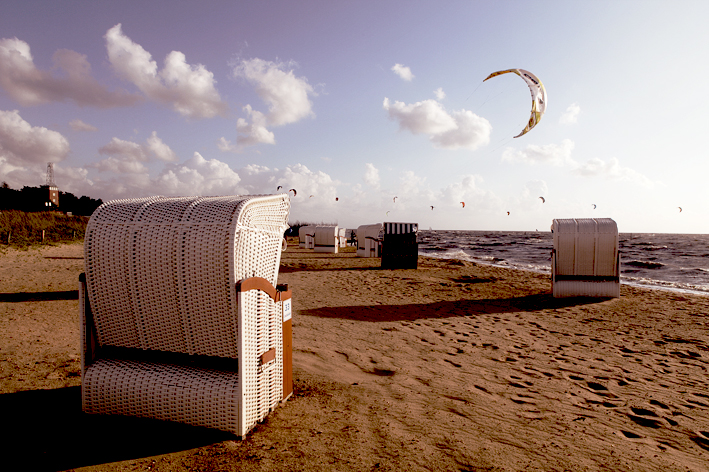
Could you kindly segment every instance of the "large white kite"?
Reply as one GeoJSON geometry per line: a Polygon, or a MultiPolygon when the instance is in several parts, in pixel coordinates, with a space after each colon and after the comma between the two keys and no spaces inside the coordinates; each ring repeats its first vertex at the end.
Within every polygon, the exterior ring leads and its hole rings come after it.
{"type": "Polygon", "coordinates": [[[514,73],[524,79],[530,89],[532,97],[532,105],[531,116],[527,125],[521,133],[514,138],[516,138],[525,134],[533,128],[541,119],[546,110],[547,98],[546,91],[541,81],[535,75],[528,71],[521,69],[510,69],[491,73],[484,81],[496,76],[508,73],[514,73]]]}

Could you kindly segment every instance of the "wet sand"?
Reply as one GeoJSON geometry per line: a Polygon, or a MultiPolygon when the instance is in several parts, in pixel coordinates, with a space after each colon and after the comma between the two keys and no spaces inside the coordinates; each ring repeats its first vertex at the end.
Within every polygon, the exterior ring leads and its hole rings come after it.
{"type": "Polygon", "coordinates": [[[8,413],[5,427],[11,438],[2,446],[9,463],[24,463],[26,469],[139,470],[443,470],[484,471],[559,470],[704,471],[709,469],[709,384],[709,297],[622,286],[620,299],[553,299],[548,275],[419,257],[419,270],[380,271],[378,259],[355,258],[353,253],[321,254],[291,246],[283,255],[279,279],[293,290],[293,330],[295,395],[241,441],[216,431],[135,418],[102,417],[81,415],[77,286],[79,273],[83,271],[83,246],[77,244],[22,251],[6,249],[0,254],[0,344],[1,408],[8,413]]]}

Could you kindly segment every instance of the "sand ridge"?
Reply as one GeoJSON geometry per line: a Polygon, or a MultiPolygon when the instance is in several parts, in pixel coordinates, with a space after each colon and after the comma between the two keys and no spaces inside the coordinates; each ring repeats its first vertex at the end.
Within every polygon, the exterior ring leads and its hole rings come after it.
{"type": "MultiPolygon", "coordinates": [[[[28,397],[44,395],[47,408],[33,418],[73,434],[73,443],[86,437],[86,424],[110,435],[113,442],[103,453],[78,454],[62,444],[46,445],[45,467],[97,470],[395,470],[635,470],[640,471],[709,470],[709,393],[706,370],[709,360],[709,297],[622,286],[620,299],[552,299],[548,275],[421,257],[418,270],[380,271],[378,259],[355,258],[353,253],[317,254],[291,245],[282,258],[279,283],[288,283],[293,292],[293,329],[295,394],[241,442],[204,429],[134,419],[87,417],[77,412],[78,378],[78,304],[70,295],[83,268],[82,247],[76,244],[26,252],[7,250],[0,256],[0,310],[3,407],[24,405],[28,397]]],[[[20,436],[13,448],[30,450],[20,436]]],[[[25,427],[20,433],[30,436],[33,428],[25,427]]]]}

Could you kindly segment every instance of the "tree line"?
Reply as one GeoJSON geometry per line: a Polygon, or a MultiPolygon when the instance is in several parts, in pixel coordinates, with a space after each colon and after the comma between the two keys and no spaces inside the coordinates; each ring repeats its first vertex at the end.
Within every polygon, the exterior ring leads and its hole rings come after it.
{"type": "MultiPolygon", "coordinates": [[[[0,211],[16,210],[28,212],[43,211],[47,210],[45,203],[48,197],[46,188],[25,186],[19,190],[12,189],[6,182],[2,182],[0,189],[0,211]]],[[[95,199],[85,196],[77,197],[71,193],[59,191],[59,206],[54,208],[65,213],[70,213],[76,215],[90,216],[103,202],[101,199],[95,199]]]]}

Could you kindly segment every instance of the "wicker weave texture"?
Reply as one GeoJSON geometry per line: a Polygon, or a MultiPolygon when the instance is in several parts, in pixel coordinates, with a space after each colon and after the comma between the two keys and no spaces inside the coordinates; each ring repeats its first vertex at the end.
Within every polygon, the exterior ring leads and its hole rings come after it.
{"type": "Polygon", "coordinates": [[[238,413],[239,394],[239,377],[238,373],[203,368],[118,359],[99,359],[87,369],[82,385],[82,403],[86,412],[101,414],[114,414],[159,419],[207,427],[240,434],[238,413]]]}
{"type": "Polygon", "coordinates": [[[287,223],[289,200],[285,195],[254,197],[226,197],[150,198],[108,202],[96,210],[88,225],[85,240],[85,262],[89,299],[95,315],[99,344],[226,357],[237,357],[236,295],[234,285],[239,280],[254,276],[262,277],[276,285],[280,260],[282,235],[287,223]]]}

